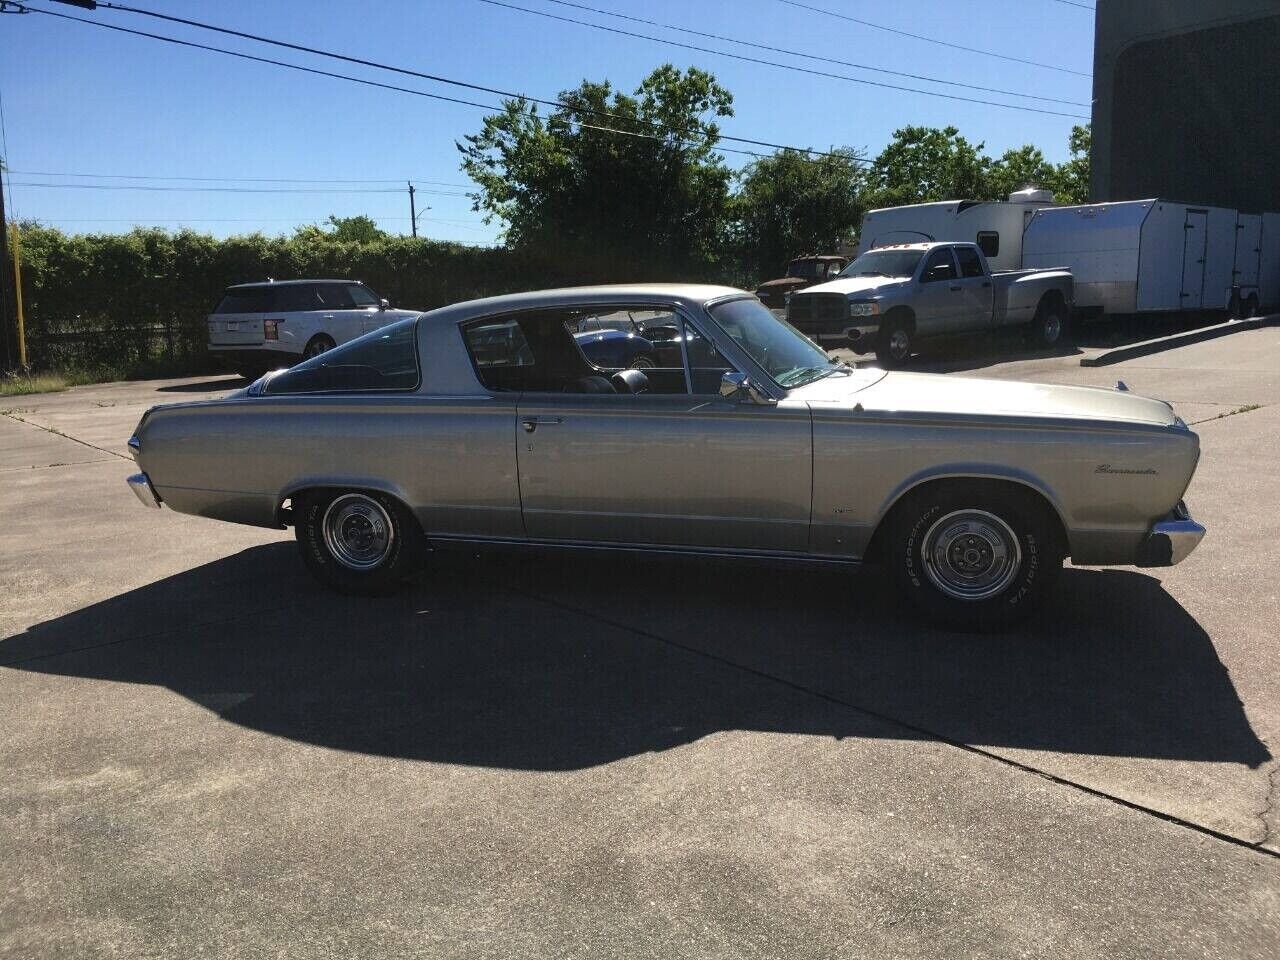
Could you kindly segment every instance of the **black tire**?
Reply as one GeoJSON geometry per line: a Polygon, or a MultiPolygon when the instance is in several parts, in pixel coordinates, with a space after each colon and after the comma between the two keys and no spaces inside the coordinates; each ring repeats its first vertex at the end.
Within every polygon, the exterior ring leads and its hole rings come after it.
{"type": "Polygon", "coordinates": [[[1238,320],[1247,315],[1244,311],[1244,302],[1237,294],[1233,293],[1230,298],[1227,309],[1227,316],[1229,320],[1238,320]]]}
{"type": "Polygon", "coordinates": [[[891,574],[906,607],[942,625],[961,629],[990,628],[1013,622],[1031,612],[1047,595],[1061,570],[1065,552],[1057,522],[1046,504],[1014,483],[959,481],[929,485],[900,503],[889,517],[885,550],[891,574]]]}
{"type": "Polygon", "coordinates": [[[334,340],[326,334],[317,334],[310,339],[304,348],[303,356],[303,360],[307,360],[319,355],[335,347],[336,345],[334,340]]]}
{"type": "Polygon", "coordinates": [[[876,359],[885,368],[903,366],[908,362],[914,349],[914,333],[911,323],[900,317],[889,317],[882,325],[876,340],[876,359]]]}
{"type": "Polygon", "coordinates": [[[1039,306],[1035,316],[1027,330],[1027,345],[1034,349],[1053,349],[1062,343],[1067,333],[1067,317],[1064,305],[1056,300],[1045,300],[1039,306]]]}
{"type": "Polygon", "coordinates": [[[376,491],[332,489],[307,492],[294,497],[295,534],[304,563],[311,574],[324,585],[346,594],[376,596],[392,594],[420,567],[426,540],[412,514],[397,499],[376,491]],[[362,552],[358,546],[362,541],[370,547],[362,552]]]}
{"type": "Polygon", "coordinates": [[[1245,300],[1244,316],[1247,318],[1253,318],[1260,315],[1260,307],[1257,295],[1251,295],[1245,300]]]}

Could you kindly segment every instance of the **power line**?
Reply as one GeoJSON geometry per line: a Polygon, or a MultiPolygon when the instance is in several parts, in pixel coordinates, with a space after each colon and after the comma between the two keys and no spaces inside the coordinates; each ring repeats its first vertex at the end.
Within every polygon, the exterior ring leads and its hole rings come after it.
{"type": "Polygon", "coordinates": [[[203,182],[248,183],[327,184],[400,184],[408,180],[417,183],[447,187],[471,188],[471,184],[404,178],[368,179],[354,178],[322,179],[177,176],[108,174],[73,172],[58,172],[15,170],[10,169],[10,173],[30,176],[136,180],[203,182]]]}
{"type": "MultiPolygon", "coordinates": [[[[111,184],[63,183],[28,181],[11,181],[13,186],[61,189],[120,190],[160,192],[237,193],[268,194],[378,194],[401,193],[403,190],[388,188],[372,189],[290,188],[199,187],[163,186],[136,184],[111,184]]],[[[466,196],[466,194],[456,193],[447,196],[466,196]]]]}
{"type": "Polygon", "coordinates": [[[813,6],[796,0],[778,0],[778,2],[824,15],[845,20],[874,29],[934,44],[994,58],[1083,77],[1091,77],[1089,73],[967,46],[890,27],[868,21],[836,11],[813,6]]]}
{"type": "MultiPolygon", "coordinates": [[[[949,80],[863,64],[834,58],[692,29],[563,0],[544,0],[549,3],[704,38],[815,61],[833,64],[895,76],[978,91],[1066,105],[1085,107],[1091,105],[1083,102],[949,80]]],[[[602,29],[606,28],[565,17],[570,22],[602,29]]],[[[525,12],[550,17],[554,15],[517,7],[525,12]]],[[[824,73],[820,75],[842,79],[857,80],[839,75],[824,73]]],[[[644,37],[659,42],[671,41],[644,37]]],[[[643,37],[640,33],[626,35],[643,37]]],[[[779,64],[788,69],[797,68],[779,64]]]]}
{"type": "Polygon", "coordinates": [[[1096,8],[1082,3],[1074,2],[1074,0],[1056,0],[1056,2],[1066,5],[1086,10],[1090,12],[1096,12],[1096,8]]]}
{"type": "MultiPolygon", "coordinates": [[[[204,44],[25,5],[21,10],[41,14],[122,33],[260,63],[454,104],[501,112],[504,107],[419,90],[204,44]]],[[[599,110],[468,83],[300,46],[160,14],[149,14],[163,19],[174,20],[208,29],[369,66],[532,103],[560,108],[579,115],[600,116],[660,129],[656,122],[611,113],[599,110]]],[[[818,157],[837,158],[873,166],[878,165],[875,161],[842,153],[805,148],[734,136],[718,132],[717,139],[780,150],[790,150],[818,157]]],[[[581,129],[666,143],[679,143],[683,145],[705,145],[706,141],[673,138],[669,133],[656,134],[622,130],[578,121],[570,121],[581,129]]],[[[720,151],[767,159],[767,154],[745,149],[728,147],[715,143],[714,148],[720,151]]]]}
{"type": "MultiPolygon", "coordinates": [[[[1088,116],[1023,105],[1017,105],[927,90],[848,76],[710,48],[643,34],[515,5],[501,0],[478,0],[490,5],[619,35],[642,39],[683,49],[725,57],[745,62],[779,68],[821,77],[956,101],[1077,119],[1089,119],[1088,116]]],[[[930,81],[954,86],[950,81],[930,81]]]]}

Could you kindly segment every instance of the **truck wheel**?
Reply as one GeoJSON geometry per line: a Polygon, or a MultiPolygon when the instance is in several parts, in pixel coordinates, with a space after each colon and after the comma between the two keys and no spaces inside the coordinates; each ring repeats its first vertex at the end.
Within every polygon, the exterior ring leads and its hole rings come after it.
{"type": "Polygon", "coordinates": [[[914,347],[912,333],[909,325],[901,319],[891,319],[882,326],[877,340],[876,351],[877,360],[886,367],[901,366],[909,360],[914,347]]]}
{"type": "Polygon", "coordinates": [[[1260,315],[1260,309],[1258,297],[1252,294],[1245,300],[1245,305],[1244,314],[1246,318],[1252,318],[1260,315]]]}
{"type": "Polygon", "coordinates": [[[630,368],[642,370],[655,368],[656,364],[653,358],[646,354],[640,354],[635,356],[630,364],[630,368]]]}
{"type": "Polygon", "coordinates": [[[1055,347],[1061,342],[1065,329],[1065,311],[1062,305],[1054,301],[1042,302],[1028,329],[1028,345],[1033,348],[1048,349],[1055,347]]]}
{"type": "Polygon", "coordinates": [[[906,606],[942,624],[964,628],[987,628],[1009,623],[1025,615],[1042,601],[1060,572],[1065,551],[1050,516],[1031,496],[1003,485],[995,486],[971,482],[930,485],[897,507],[890,519],[887,548],[892,576],[906,606]]]}
{"type": "Polygon", "coordinates": [[[310,339],[304,348],[303,357],[304,360],[309,360],[331,349],[336,345],[334,340],[326,334],[318,334],[310,339]]]}
{"type": "Polygon", "coordinates": [[[394,498],[376,491],[352,490],[319,490],[301,494],[294,498],[295,534],[305,564],[309,572],[324,585],[346,594],[373,596],[393,593],[418,566],[425,543],[418,524],[409,511],[394,498]]]}

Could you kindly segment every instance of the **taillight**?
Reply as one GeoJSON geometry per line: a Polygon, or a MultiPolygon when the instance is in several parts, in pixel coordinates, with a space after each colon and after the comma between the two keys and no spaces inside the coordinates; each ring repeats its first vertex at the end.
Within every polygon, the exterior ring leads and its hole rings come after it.
{"type": "Polygon", "coordinates": [[[269,319],[264,321],[264,339],[274,341],[279,340],[278,331],[278,326],[282,321],[275,319],[269,319]]]}

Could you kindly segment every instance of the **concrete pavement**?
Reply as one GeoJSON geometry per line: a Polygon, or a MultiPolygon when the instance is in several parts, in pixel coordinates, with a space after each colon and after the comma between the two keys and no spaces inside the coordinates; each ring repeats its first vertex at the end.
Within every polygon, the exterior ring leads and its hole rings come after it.
{"type": "Polygon", "coordinates": [[[142,509],[123,487],[125,439],[148,404],[226,391],[231,381],[116,384],[4,401],[0,427],[0,665],[0,814],[0,956],[868,956],[1273,957],[1280,948],[1279,688],[1276,471],[1280,442],[1280,331],[1261,330],[1091,371],[1073,355],[1005,360],[954,354],[931,365],[984,376],[1107,384],[1119,378],[1199,419],[1204,458],[1187,500],[1211,534],[1187,563],[1167,571],[1067,570],[1058,603],[1026,628],[993,637],[945,634],[896,617],[879,577],[678,563],[451,556],[411,591],[381,602],[325,594],[304,575],[288,536],[142,509]]]}

